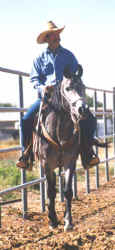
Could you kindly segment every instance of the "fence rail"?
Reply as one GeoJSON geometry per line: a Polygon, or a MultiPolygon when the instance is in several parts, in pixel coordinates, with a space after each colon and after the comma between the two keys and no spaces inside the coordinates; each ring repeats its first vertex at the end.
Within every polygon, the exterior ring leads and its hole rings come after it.
{"type": "Polygon", "coordinates": [[[0,72],[8,73],[17,75],[22,76],[30,77],[28,76],[31,74],[28,73],[15,70],[5,68],[1,67],[0,68],[0,72]]]}
{"type": "MultiPolygon", "coordinates": [[[[115,88],[113,88],[113,91],[101,89],[93,88],[86,87],[86,90],[90,90],[93,91],[94,95],[94,104],[93,113],[97,116],[101,114],[102,117],[103,115],[104,127],[104,139],[105,141],[110,137],[114,138],[113,139],[114,150],[113,157],[109,157],[108,153],[108,149],[105,149],[105,159],[101,160],[100,163],[105,163],[106,181],[110,180],[109,179],[109,168],[108,164],[110,160],[115,160],[115,88]],[[103,95],[103,110],[100,112],[98,112],[97,105],[97,93],[102,91],[103,95]],[[107,115],[111,115],[113,122],[113,134],[108,136],[107,131],[107,115]],[[106,95],[108,94],[112,94],[113,101],[113,105],[112,110],[108,112],[107,108],[106,107],[106,95]]],[[[12,192],[16,190],[22,190],[22,204],[23,218],[26,218],[27,212],[27,187],[40,183],[41,206],[41,210],[44,211],[45,209],[45,185],[44,183],[46,179],[44,176],[43,170],[41,166],[40,167],[40,178],[29,182],[26,182],[26,171],[22,169],[21,172],[21,184],[17,186],[13,187],[0,191],[0,196],[7,193],[12,192]]],[[[23,81],[23,77],[29,77],[29,73],[22,72],[14,70],[4,68],[0,67],[0,72],[8,73],[18,75],[19,79],[18,81],[19,87],[19,106],[18,108],[14,107],[0,107],[0,112],[19,112],[20,114],[20,122],[24,113],[28,109],[24,108],[23,81]]],[[[15,147],[3,149],[0,149],[0,152],[8,152],[16,150],[21,150],[22,148],[22,133],[20,129],[20,145],[19,147],[15,147]]],[[[73,177],[73,192],[75,198],[77,195],[77,171],[82,168],[77,168],[77,170],[73,177]]],[[[89,171],[85,169],[86,188],[86,192],[89,193],[90,192],[90,188],[89,171]]],[[[99,186],[99,171],[98,166],[95,166],[96,188],[100,187],[99,186]]],[[[62,176],[59,175],[59,181],[60,199],[62,200],[64,199],[63,195],[62,186],[62,176]]],[[[0,203],[0,211],[1,211],[1,207],[2,203],[0,203]]],[[[114,169],[114,177],[115,175],[115,167],[114,169]]],[[[0,227],[1,225],[1,218],[0,220],[0,227]]],[[[1,217],[1,213],[0,214],[0,219],[1,217]]]]}

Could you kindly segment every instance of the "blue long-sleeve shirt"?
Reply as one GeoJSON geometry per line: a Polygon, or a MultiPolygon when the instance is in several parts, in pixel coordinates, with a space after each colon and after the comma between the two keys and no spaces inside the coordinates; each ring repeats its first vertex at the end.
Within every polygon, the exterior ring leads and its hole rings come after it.
{"type": "Polygon", "coordinates": [[[64,70],[67,66],[71,73],[75,73],[77,70],[78,62],[74,55],[70,51],[66,49],[61,46],[59,46],[55,51],[55,53],[52,52],[49,48],[45,49],[45,51],[41,53],[41,55],[34,60],[32,70],[30,76],[30,80],[33,84],[34,82],[34,87],[39,89],[38,90],[39,94],[42,94],[42,88],[43,90],[44,86],[53,85],[57,84],[60,81],[62,81],[63,77],[64,70]]]}

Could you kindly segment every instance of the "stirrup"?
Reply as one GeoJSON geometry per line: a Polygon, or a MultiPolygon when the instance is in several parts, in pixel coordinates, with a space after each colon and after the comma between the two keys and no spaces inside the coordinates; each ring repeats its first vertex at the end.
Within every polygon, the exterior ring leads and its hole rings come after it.
{"type": "Polygon", "coordinates": [[[95,166],[100,163],[100,161],[98,157],[99,156],[94,155],[96,156],[93,156],[91,160],[89,161],[88,166],[91,167],[95,166]]]}
{"type": "Polygon", "coordinates": [[[94,166],[95,166],[100,163],[99,157],[95,154],[93,150],[90,151],[92,152],[83,153],[82,151],[81,158],[82,164],[84,168],[84,169],[88,169],[94,166]]]}
{"type": "Polygon", "coordinates": [[[27,160],[25,156],[23,154],[16,163],[16,166],[20,168],[26,169],[27,167],[27,160]]]}

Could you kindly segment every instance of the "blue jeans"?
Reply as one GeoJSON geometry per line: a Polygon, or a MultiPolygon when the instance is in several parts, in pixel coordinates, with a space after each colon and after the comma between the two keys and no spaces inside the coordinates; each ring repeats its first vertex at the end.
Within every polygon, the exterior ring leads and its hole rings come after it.
{"type": "Polygon", "coordinates": [[[32,132],[34,127],[34,123],[35,113],[36,115],[38,111],[39,113],[40,102],[41,104],[41,99],[39,99],[33,104],[32,105],[28,110],[27,112],[23,117],[21,123],[22,139],[21,137],[22,143],[22,149],[24,152],[27,143],[32,137],[32,132]]]}

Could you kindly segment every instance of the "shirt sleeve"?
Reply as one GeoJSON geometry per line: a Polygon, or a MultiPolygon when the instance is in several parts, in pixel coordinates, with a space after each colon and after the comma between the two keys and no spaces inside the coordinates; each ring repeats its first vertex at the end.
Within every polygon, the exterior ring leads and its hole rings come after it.
{"type": "Polygon", "coordinates": [[[41,98],[43,94],[43,90],[45,86],[46,77],[43,75],[40,62],[40,58],[36,58],[35,60],[34,58],[32,69],[30,75],[30,83],[31,81],[34,85],[34,88],[38,90],[38,96],[41,98]]]}
{"type": "Polygon", "coordinates": [[[44,84],[46,80],[46,77],[45,76],[42,72],[40,61],[40,58],[36,58],[35,60],[34,58],[32,69],[30,75],[30,82],[34,83],[35,86],[37,83],[37,86],[45,85],[44,84]]]}
{"type": "Polygon", "coordinates": [[[71,73],[76,73],[76,72],[78,69],[78,61],[76,57],[71,53],[70,52],[69,65],[69,69],[71,73]]]}

